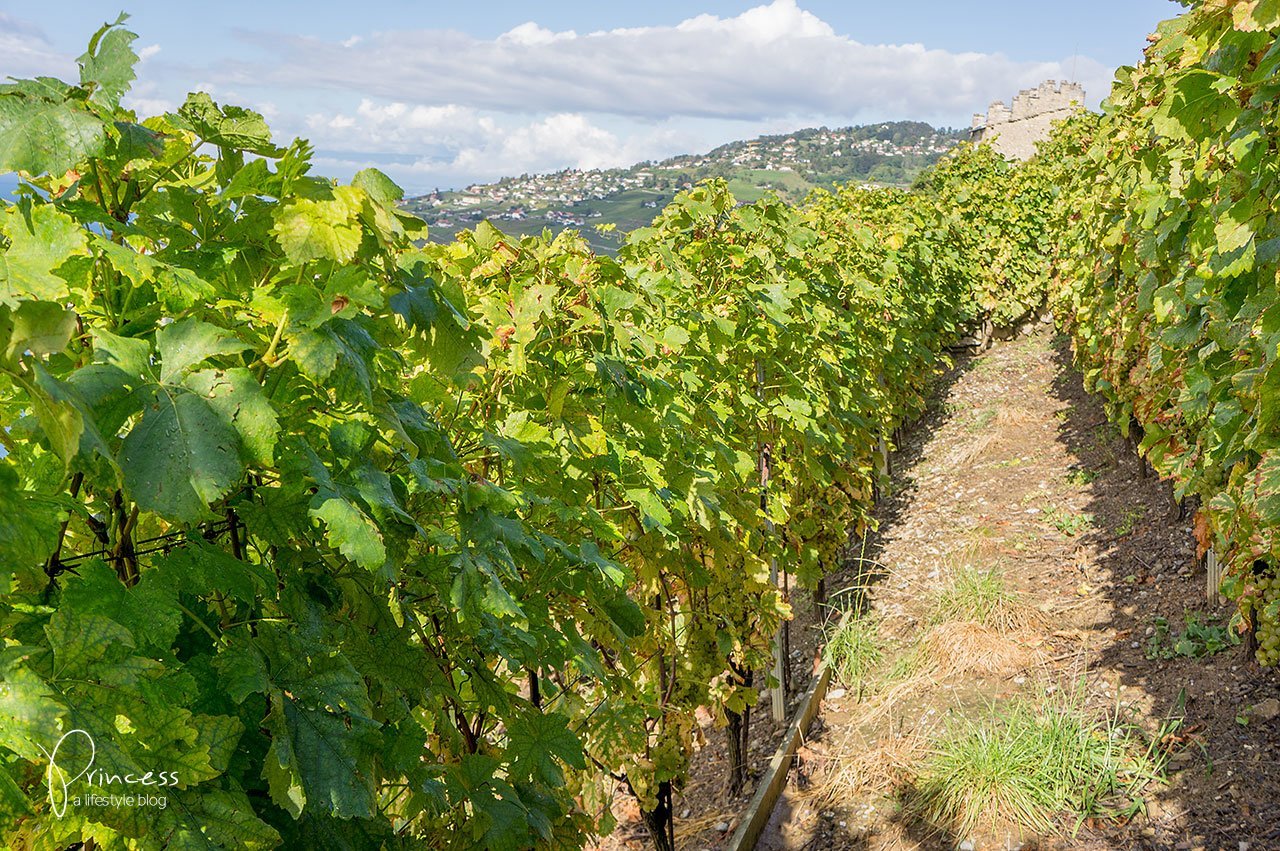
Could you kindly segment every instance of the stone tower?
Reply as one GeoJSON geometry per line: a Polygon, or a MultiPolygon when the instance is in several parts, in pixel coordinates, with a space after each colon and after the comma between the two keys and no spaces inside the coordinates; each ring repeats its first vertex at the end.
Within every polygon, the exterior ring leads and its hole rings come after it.
{"type": "Polygon", "coordinates": [[[1025,160],[1034,154],[1036,143],[1048,136],[1053,122],[1067,117],[1084,105],[1085,91],[1078,83],[1063,81],[1044,81],[1037,88],[1022,90],[1014,98],[1010,108],[1000,100],[991,104],[986,115],[974,114],[970,138],[973,143],[989,142],[996,151],[1011,159],[1025,160]]]}

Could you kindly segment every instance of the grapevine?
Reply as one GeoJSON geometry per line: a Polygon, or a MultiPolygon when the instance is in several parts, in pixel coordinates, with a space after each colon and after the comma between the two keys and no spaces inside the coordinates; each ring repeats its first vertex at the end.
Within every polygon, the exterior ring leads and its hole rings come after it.
{"type": "Polygon", "coordinates": [[[1119,70],[1102,118],[1081,119],[1060,129],[1054,142],[1058,165],[1047,169],[1062,192],[1055,223],[1055,304],[1074,339],[1076,357],[1089,387],[1106,397],[1112,419],[1133,439],[1157,471],[1174,482],[1177,496],[1198,499],[1197,531],[1201,551],[1216,550],[1228,568],[1223,590],[1240,600],[1242,629],[1257,632],[1263,643],[1257,658],[1268,665],[1276,662],[1272,579],[1280,552],[1280,433],[1276,429],[1280,381],[1276,291],[1280,240],[1277,141],[1280,8],[1269,2],[1192,2],[1189,12],[1158,27],[1140,65],[1119,70]]]}
{"type": "Polygon", "coordinates": [[[6,424],[0,470],[0,831],[7,846],[58,849],[92,841],[98,848],[571,848],[608,829],[615,782],[634,792],[659,847],[670,847],[672,800],[699,740],[698,709],[739,731],[771,666],[771,642],[791,613],[771,565],[811,585],[836,566],[847,535],[871,528],[879,444],[923,409],[925,388],[962,328],[988,310],[1020,315],[1042,299],[1040,279],[1010,260],[975,287],[992,243],[967,244],[971,214],[944,201],[996,172],[949,166],[915,193],[839,189],[794,208],[771,197],[740,206],[720,181],[681,194],[613,258],[594,255],[576,233],[514,240],[485,224],[444,245],[424,243],[424,224],[399,210],[400,187],[372,168],[342,184],[312,174],[308,143],[276,144],[262,115],[194,93],[174,113],[142,118],[121,106],[137,59],[123,19],[94,34],[74,84],[43,78],[0,85],[0,168],[20,173],[19,201],[0,208],[0,416],[6,424]],[[172,775],[167,808],[118,809],[73,798],[77,760],[117,776],[172,775]]]}

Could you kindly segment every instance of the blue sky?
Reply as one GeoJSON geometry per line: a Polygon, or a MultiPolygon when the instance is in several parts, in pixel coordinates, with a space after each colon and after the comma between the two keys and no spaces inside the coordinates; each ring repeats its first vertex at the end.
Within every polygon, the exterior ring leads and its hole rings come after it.
{"type": "MultiPolygon", "coordinates": [[[[972,113],[1046,78],[1083,81],[1094,104],[1104,95],[1115,66],[1136,62],[1154,24],[1182,10],[1170,0],[1076,0],[1072,2],[883,2],[811,0],[591,3],[349,1],[340,3],[226,0],[202,4],[138,0],[126,6],[144,59],[129,104],[143,115],[174,108],[191,89],[208,90],[217,100],[260,109],[280,138],[307,136],[319,149],[321,170],[339,177],[374,163],[414,192],[525,172],[617,165],[704,149],[730,140],[820,124],[836,125],[902,118],[966,127],[972,113]]],[[[95,26],[116,10],[99,2],[0,2],[0,76],[73,75],[74,61],[95,26]]]]}

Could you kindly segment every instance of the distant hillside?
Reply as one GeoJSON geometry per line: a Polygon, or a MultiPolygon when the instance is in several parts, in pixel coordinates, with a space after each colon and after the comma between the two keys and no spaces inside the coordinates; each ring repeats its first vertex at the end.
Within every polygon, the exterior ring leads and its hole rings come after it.
{"type": "Polygon", "coordinates": [[[449,240],[458,232],[488,218],[505,231],[519,235],[572,228],[582,231],[598,250],[615,249],[619,236],[598,233],[593,226],[612,222],[621,234],[645,224],[680,190],[708,177],[725,177],[736,197],[750,203],[771,190],[788,200],[799,201],[812,189],[846,182],[904,185],[969,133],[962,131],[936,128],[921,122],[902,121],[833,129],[823,127],[725,144],[705,154],[682,155],[659,162],[644,162],[628,168],[584,171],[568,170],[547,174],[504,178],[496,183],[471,185],[460,191],[440,192],[408,199],[404,205],[429,223],[433,240],[449,240]]]}

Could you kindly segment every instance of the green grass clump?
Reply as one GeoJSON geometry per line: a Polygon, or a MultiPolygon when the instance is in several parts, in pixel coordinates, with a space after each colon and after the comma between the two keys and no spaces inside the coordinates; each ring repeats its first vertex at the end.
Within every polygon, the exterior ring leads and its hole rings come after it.
{"type": "Polygon", "coordinates": [[[871,673],[883,658],[878,619],[866,614],[851,613],[831,630],[827,637],[825,656],[834,676],[847,688],[855,690],[859,695],[864,691],[871,673]]]}
{"type": "Polygon", "coordinates": [[[976,432],[986,429],[996,419],[997,411],[993,408],[979,409],[974,415],[972,420],[969,425],[969,430],[976,432]]]}
{"type": "Polygon", "coordinates": [[[1203,658],[1239,645],[1240,637],[1227,623],[1219,624],[1207,616],[1196,613],[1188,612],[1184,614],[1185,628],[1180,635],[1172,635],[1168,619],[1158,616],[1152,619],[1154,631],[1147,641],[1145,655],[1148,660],[1169,659],[1179,656],[1190,658],[1203,658]]]}
{"type": "Polygon", "coordinates": [[[1095,519],[1091,513],[1076,513],[1069,510],[1053,506],[1047,506],[1044,510],[1044,520],[1060,532],[1070,537],[1078,536],[1092,527],[1095,519]]]}
{"type": "Polygon", "coordinates": [[[890,683],[908,680],[921,674],[927,670],[928,662],[926,650],[917,642],[911,649],[895,657],[884,675],[884,682],[890,683]]]}
{"type": "Polygon", "coordinates": [[[1084,486],[1090,484],[1098,478],[1100,471],[1095,469],[1082,466],[1074,466],[1065,478],[1069,483],[1079,486],[1084,486]]]}
{"type": "Polygon", "coordinates": [[[951,583],[939,592],[929,619],[933,624],[949,622],[970,622],[977,623],[1003,633],[1025,628],[1031,621],[1032,613],[1020,594],[1007,586],[1003,573],[996,569],[983,570],[965,566],[954,573],[951,583]]]}
{"type": "Polygon", "coordinates": [[[1146,513],[1145,507],[1140,508],[1132,508],[1127,511],[1122,521],[1116,529],[1115,534],[1119,537],[1128,536],[1134,529],[1140,520],[1145,519],[1146,513]]]}
{"type": "Polygon", "coordinates": [[[1043,834],[1056,833],[1064,816],[1074,817],[1076,828],[1086,818],[1125,818],[1142,811],[1144,789],[1163,775],[1165,757],[1153,747],[1144,745],[1135,729],[1120,723],[1117,717],[1095,717],[1086,712],[1079,700],[1059,700],[1043,706],[1021,699],[974,722],[955,724],[936,742],[904,804],[908,816],[956,836],[966,837],[981,826],[996,832],[1011,828],[1043,834]]]}

